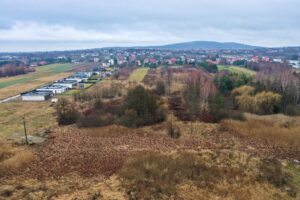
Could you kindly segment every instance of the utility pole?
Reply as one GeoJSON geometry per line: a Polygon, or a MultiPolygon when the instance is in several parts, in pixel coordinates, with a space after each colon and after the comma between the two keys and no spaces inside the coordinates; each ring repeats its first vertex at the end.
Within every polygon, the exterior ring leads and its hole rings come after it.
{"type": "Polygon", "coordinates": [[[23,123],[24,129],[25,139],[27,146],[29,144],[28,141],[27,133],[26,126],[25,116],[23,116],[23,123]]]}

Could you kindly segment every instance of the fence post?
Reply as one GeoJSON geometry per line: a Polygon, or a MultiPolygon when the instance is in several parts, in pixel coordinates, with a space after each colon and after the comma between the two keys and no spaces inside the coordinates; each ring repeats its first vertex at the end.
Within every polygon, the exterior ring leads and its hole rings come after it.
{"type": "Polygon", "coordinates": [[[27,135],[26,124],[25,116],[23,116],[23,125],[24,129],[25,139],[27,146],[29,144],[27,135]]]}

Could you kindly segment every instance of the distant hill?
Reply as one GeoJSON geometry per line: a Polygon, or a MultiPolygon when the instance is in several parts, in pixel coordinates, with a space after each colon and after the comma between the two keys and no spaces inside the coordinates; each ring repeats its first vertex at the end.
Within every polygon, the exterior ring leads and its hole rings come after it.
{"type": "Polygon", "coordinates": [[[254,46],[238,43],[230,42],[220,43],[222,42],[206,41],[194,41],[192,42],[188,42],[172,44],[160,46],[153,46],[148,48],[168,49],[174,49],[172,50],[181,49],[185,49],[183,50],[192,49],[235,49],[251,49],[260,48],[256,46],[254,46]]]}

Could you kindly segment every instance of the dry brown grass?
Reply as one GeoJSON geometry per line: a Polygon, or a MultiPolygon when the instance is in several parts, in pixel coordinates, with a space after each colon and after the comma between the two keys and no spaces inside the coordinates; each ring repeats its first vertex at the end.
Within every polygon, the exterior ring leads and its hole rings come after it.
{"type": "Polygon", "coordinates": [[[97,128],[79,129],[75,127],[62,127],[53,131],[51,139],[42,144],[35,147],[35,153],[41,158],[34,167],[33,165],[29,176],[38,177],[60,177],[67,174],[75,172],[85,177],[101,175],[111,175],[120,169],[127,157],[138,152],[150,151],[169,152],[179,149],[185,150],[210,149],[216,148],[216,146],[207,142],[195,139],[183,139],[175,140],[167,136],[166,127],[162,124],[136,129],[125,128],[121,126],[113,125],[105,127],[97,128]]]}
{"type": "Polygon", "coordinates": [[[106,99],[119,98],[126,94],[127,92],[127,88],[128,86],[126,81],[122,81],[118,80],[106,79],[108,80],[101,81],[88,89],[83,93],[91,97],[103,98],[106,99]],[[109,97],[111,98],[106,98],[109,97]]]}
{"type": "Polygon", "coordinates": [[[259,180],[260,174],[259,168],[260,162],[259,158],[252,157],[244,153],[224,151],[213,152],[209,151],[204,151],[197,153],[178,153],[169,155],[165,155],[154,153],[137,155],[128,160],[120,172],[121,179],[130,199],[198,199],[202,200],[211,199],[241,200],[256,199],[266,200],[281,199],[293,199],[288,193],[280,188],[275,186],[267,180],[259,180]]]}
{"type": "Polygon", "coordinates": [[[21,150],[19,151],[14,153],[14,155],[4,160],[0,163],[0,173],[2,176],[6,174],[9,174],[22,169],[22,168],[25,169],[29,166],[29,164],[36,160],[36,158],[34,154],[30,151],[25,150],[21,150]]]}
{"type": "Polygon", "coordinates": [[[282,115],[259,116],[250,114],[245,114],[245,121],[229,120],[225,120],[221,122],[221,127],[231,133],[251,139],[257,140],[259,142],[267,145],[284,148],[292,149],[296,149],[300,150],[300,117],[290,117],[282,115]]]}
{"type": "MultiPolygon", "coordinates": [[[[21,178],[2,181],[0,184],[0,199],[10,200],[29,199],[33,200],[50,199],[70,200],[79,199],[100,199],[96,197],[105,197],[106,196],[101,194],[103,190],[109,194],[110,191],[104,187],[115,187],[116,191],[118,189],[115,184],[103,180],[103,178],[95,180],[93,179],[84,179],[79,176],[74,174],[74,175],[62,178],[58,180],[52,179],[44,180],[40,180],[28,178],[21,178]],[[101,184],[95,184],[101,182],[101,184]]],[[[111,200],[110,198],[104,198],[105,200],[111,200]]],[[[103,198],[99,198],[102,200],[103,198]]]]}
{"type": "Polygon", "coordinates": [[[221,192],[220,194],[216,194],[206,189],[199,188],[193,185],[189,184],[183,184],[178,187],[180,198],[187,200],[221,200],[219,199],[226,200],[275,200],[294,199],[287,196],[287,194],[275,188],[271,185],[262,183],[262,184],[257,183],[249,185],[237,184],[230,184],[227,182],[221,182],[218,184],[216,184],[216,190],[221,192]]]}
{"type": "Polygon", "coordinates": [[[23,148],[18,147],[14,147],[10,144],[6,144],[2,142],[1,144],[0,142],[0,177],[4,177],[5,176],[10,175],[15,172],[26,169],[32,162],[36,160],[36,156],[30,150],[23,148]]]}
{"type": "Polygon", "coordinates": [[[54,117],[55,109],[51,107],[49,102],[9,102],[0,104],[0,137],[9,137],[13,135],[22,136],[24,132],[23,127],[22,117],[25,115],[26,120],[27,124],[27,128],[28,134],[33,135],[37,134],[45,129],[55,126],[56,124],[55,115],[54,117]]]}

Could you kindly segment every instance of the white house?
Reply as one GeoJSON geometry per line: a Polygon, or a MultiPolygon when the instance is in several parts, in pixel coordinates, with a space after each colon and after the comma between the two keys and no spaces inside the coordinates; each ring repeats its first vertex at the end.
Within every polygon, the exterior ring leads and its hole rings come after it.
{"type": "Polygon", "coordinates": [[[60,85],[48,85],[50,86],[46,86],[41,88],[35,89],[38,91],[50,91],[54,94],[61,94],[67,91],[68,89],[68,87],[60,85]]]}
{"type": "Polygon", "coordinates": [[[75,88],[78,84],[78,82],[73,80],[62,80],[60,81],[55,82],[51,85],[56,86],[64,86],[68,88],[69,89],[75,88]]]}
{"type": "Polygon", "coordinates": [[[30,92],[24,93],[22,93],[21,96],[22,100],[25,101],[45,101],[51,98],[52,94],[52,92],[48,91],[37,91],[35,90],[30,92]]]}
{"type": "Polygon", "coordinates": [[[289,62],[292,66],[296,68],[300,68],[300,61],[298,60],[289,60],[289,62]]]}
{"type": "Polygon", "coordinates": [[[71,76],[73,77],[69,77],[64,80],[71,81],[76,81],[78,83],[84,81],[84,79],[79,77],[75,77],[71,76]]]}

